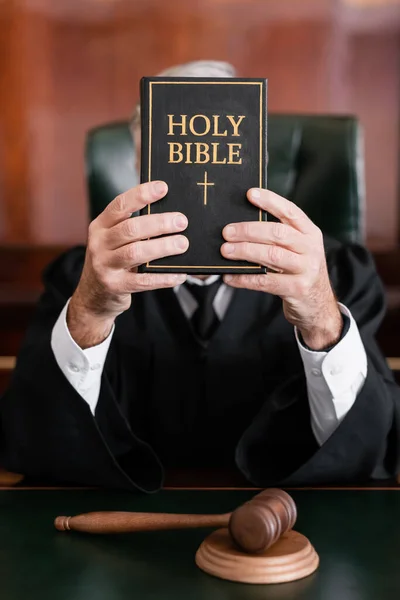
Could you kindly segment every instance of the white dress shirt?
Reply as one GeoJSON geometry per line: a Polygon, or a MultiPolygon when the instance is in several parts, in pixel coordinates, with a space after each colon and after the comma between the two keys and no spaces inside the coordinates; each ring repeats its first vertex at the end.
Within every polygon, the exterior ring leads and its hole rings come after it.
{"type": "MultiPolygon", "coordinates": [[[[318,443],[322,445],[336,429],[351,408],[367,377],[367,356],[357,326],[350,312],[345,306],[340,304],[340,311],[350,319],[350,326],[346,334],[329,352],[308,350],[301,342],[295,329],[295,335],[305,372],[310,408],[312,429],[318,443]]],[[[52,332],[51,347],[59,367],[69,382],[88,404],[94,416],[99,396],[102,372],[114,331],[114,327],[107,338],[99,345],[83,350],[76,343],[71,336],[67,326],[66,318],[69,300],[61,312],[52,332]]],[[[232,297],[234,289],[222,283],[214,299],[213,305],[218,318],[222,321],[232,297]]],[[[186,317],[190,319],[197,308],[198,303],[188,289],[184,286],[177,286],[174,291],[186,317]]],[[[188,282],[199,285],[210,285],[219,278],[217,274],[202,280],[188,276],[188,282]]]]}

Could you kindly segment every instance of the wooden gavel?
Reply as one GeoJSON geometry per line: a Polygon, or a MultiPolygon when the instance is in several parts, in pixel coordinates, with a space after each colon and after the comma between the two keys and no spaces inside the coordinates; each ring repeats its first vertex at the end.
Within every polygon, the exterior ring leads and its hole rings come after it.
{"type": "Polygon", "coordinates": [[[98,534],[114,534],[145,531],[180,529],[207,527],[228,527],[232,539],[240,549],[248,553],[256,553],[264,551],[271,546],[286,532],[292,529],[297,517],[296,505],[291,497],[281,489],[268,489],[258,494],[231,513],[212,515],[181,514],[126,512],[103,511],[87,513],[72,517],[59,516],[55,519],[54,526],[60,531],[72,530],[82,532],[98,534]]]}

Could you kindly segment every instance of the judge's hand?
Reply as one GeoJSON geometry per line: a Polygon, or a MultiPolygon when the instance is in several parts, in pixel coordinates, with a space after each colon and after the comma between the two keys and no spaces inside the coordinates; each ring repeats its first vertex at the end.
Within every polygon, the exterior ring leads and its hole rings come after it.
{"type": "Polygon", "coordinates": [[[170,213],[146,215],[131,218],[131,214],[164,197],[168,188],[165,182],[152,182],[140,185],[115,198],[97,218],[90,224],[85,261],[80,281],[69,305],[67,320],[71,335],[82,348],[90,347],[99,343],[107,337],[111,329],[115,318],[130,306],[132,293],[160,288],[172,287],[185,281],[187,275],[175,274],[158,274],[138,273],[137,268],[140,264],[167,256],[181,254],[187,250],[189,243],[184,235],[170,235],[157,239],[150,239],[165,234],[173,234],[185,230],[187,226],[187,219],[182,213],[170,213]]]}
{"type": "Polygon", "coordinates": [[[226,226],[223,231],[223,236],[227,243],[222,245],[221,252],[226,259],[245,260],[271,268],[276,272],[258,275],[247,275],[225,276],[224,281],[231,286],[267,292],[282,297],[285,318],[298,328],[306,345],[315,350],[319,350],[334,344],[339,340],[342,329],[342,317],[329,278],[324,249],[322,233],[300,208],[291,202],[268,190],[253,188],[246,194],[252,203],[277,217],[281,222],[248,222],[236,223],[226,226]]]}

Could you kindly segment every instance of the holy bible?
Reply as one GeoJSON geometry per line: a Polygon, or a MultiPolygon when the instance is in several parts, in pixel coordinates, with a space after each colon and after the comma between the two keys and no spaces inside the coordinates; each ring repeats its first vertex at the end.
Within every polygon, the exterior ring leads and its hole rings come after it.
{"type": "Polygon", "coordinates": [[[225,259],[219,251],[223,242],[222,230],[229,223],[266,220],[266,214],[248,201],[246,191],[253,187],[266,187],[267,146],[267,81],[263,79],[146,77],[141,80],[141,182],[163,179],[168,185],[168,193],[163,199],[144,208],[140,214],[180,211],[187,216],[189,225],[183,233],[189,240],[189,248],[184,254],[152,261],[140,266],[140,272],[180,272],[201,274],[222,273],[265,273],[265,266],[245,262],[225,259]]]}

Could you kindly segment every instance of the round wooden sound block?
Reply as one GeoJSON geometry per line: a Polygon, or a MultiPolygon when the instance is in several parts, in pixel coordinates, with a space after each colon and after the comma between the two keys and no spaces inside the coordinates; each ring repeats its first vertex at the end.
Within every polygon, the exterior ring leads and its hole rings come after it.
{"type": "Polygon", "coordinates": [[[307,538],[301,534],[292,530],[286,533],[272,546],[267,550],[258,554],[247,554],[239,550],[234,544],[227,529],[219,529],[206,538],[197,551],[195,560],[198,567],[209,574],[220,578],[238,582],[256,584],[273,584],[293,581],[306,577],[315,571],[319,564],[319,556],[307,538]]]}

